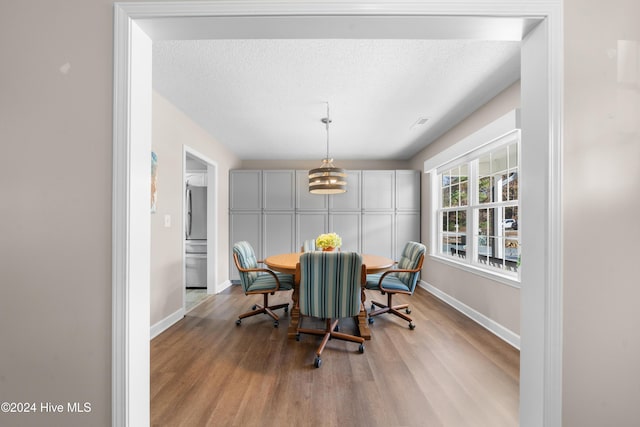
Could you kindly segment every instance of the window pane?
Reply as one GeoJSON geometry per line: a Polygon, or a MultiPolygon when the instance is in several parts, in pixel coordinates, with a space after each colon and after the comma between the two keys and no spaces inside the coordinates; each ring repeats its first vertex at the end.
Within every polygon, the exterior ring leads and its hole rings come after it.
{"type": "Polygon", "coordinates": [[[518,174],[517,170],[512,170],[509,175],[508,194],[509,197],[508,200],[518,200],[519,197],[518,192],[518,174]]]}
{"type": "Polygon", "coordinates": [[[441,178],[442,186],[444,187],[449,185],[450,183],[449,171],[442,173],[441,178]]]}
{"type": "Polygon", "coordinates": [[[450,211],[452,212],[448,212],[448,231],[451,232],[456,232],[457,230],[456,212],[454,211],[450,211]]]}
{"type": "Polygon", "coordinates": [[[487,203],[491,202],[492,186],[491,181],[492,183],[491,177],[485,176],[479,179],[478,190],[479,203],[487,203]]]}
{"type": "Polygon", "coordinates": [[[508,148],[509,154],[509,168],[514,168],[518,166],[518,145],[514,143],[515,144],[511,144],[508,148]]]}
{"type": "Polygon", "coordinates": [[[466,224],[467,226],[466,217],[466,211],[458,211],[458,232],[465,233],[466,233],[466,224]]]}
{"type": "Polygon", "coordinates": [[[509,179],[508,175],[506,173],[501,175],[500,175],[501,197],[502,197],[501,201],[507,201],[508,199],[509,179]]]}
{"type": "Polygon", "coordinates": [[[450,187],[446,187],[442,189],[442,208],[446,208],[451,206],[450,197],[450,187]]]}
{"type": "Polygon", "coordinates": [[[443,212],[442,217],[442,231],[447,231],[447,227],[448,223],[447,218],[447,213],[445,212],[443,212]]]}
{"type": "Polygon", "coordinates": [[[504,232],[506,236],[518,236],[518,206],[512,206],[510,207],[505,207],[503,216],[504,218],[503,222],[504,226],[504,232]]]}
{"type": "Polygon", "coordinates": [[[505,260],[509,262],[517,264],[520,252],[519,244],[518,240],[510,239],[505,239],[505,260]]]}
{"type": "Polygon", "coordinates": [[[490,164],[491,158],[490,154],[487,154],[479,158],[478,163],[478,174],[481,176],[489,175],[491,173],[491,169],[490,164]]]}
{"type": "Polygon", "coordinates": [[[468,181],[468,165],[466,164],[464,164],[460,166],[460,180],[461,182],[468,181]]]}
{"type": "Polygon", "coordinates": [[[450,202],[452,207],[459,206],[459,202],[460,194],[459,186],[460,185],[456,184],[451,186],[451,198],[450,202]]]}
{"type": "Polygon", "coordinates": [[[460,206],[467,206],[468,204],[468,183],[469,182],[465,181],[460,183],[460,206]]]}
{"type": "Polygon", "coordinates": [[[480,235],[489,235],[493,236],[496,234],[495,231],[496,228],[494,223],[495,219],[495,208],[489,209],[479,209],[479,222],[478,226],[480,235]]]}
{"type": "Polygon", "coordinates": [[[507,148],[505,147],[492,152],[491,155],[492,160],[491,171],[493,173],[499,173],[507,170],[507,148]]]}

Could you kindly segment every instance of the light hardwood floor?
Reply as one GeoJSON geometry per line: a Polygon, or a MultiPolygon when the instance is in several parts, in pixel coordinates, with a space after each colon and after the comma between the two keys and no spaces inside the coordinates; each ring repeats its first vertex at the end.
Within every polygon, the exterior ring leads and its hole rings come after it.
{"type": "MultiPolygon", "coordinates": [[[[209,299],[151,342],[151,421],[154,426],[512,426],[518,425],[519,389],[519,352],[419,287],[413,297],[397,296],[397,303],[409,302],[416,329],[409,330],[405,321],[390,315],[378,316],[372,327],[372,339],[365,342],[365,353],[358,353],[358,344],[335,340],[330,341],[322,355],[323,365],[317,369],[313,367],[314,353],[320,338],[303,334],[300,341],[286,338],[289,316],[279,309],[280,327],[275,329],[269,316],[260,315],[244,319],[241,326],[234,325],[238,315],[261,301],[261,296],[245,296],[237,285],[209,299]]],[[[383,303],[386,299],[377,292],[367,291],[367,310],[372,298],[383,303]]],[[[340,323],[341,330],[352,331],[356,326],[351,318],[340,323]]],[[[270,297],[270,301],[290,301],[290,291],[270,297]]]]}

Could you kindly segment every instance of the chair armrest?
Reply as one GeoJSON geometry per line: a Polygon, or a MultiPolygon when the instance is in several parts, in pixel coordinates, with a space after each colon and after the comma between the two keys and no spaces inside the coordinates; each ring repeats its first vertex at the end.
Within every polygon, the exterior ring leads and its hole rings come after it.
{"type": "MultiPolygon", "coordinates": [[[[277,276],[272,270],[264,268],[253,268],[247,269],[240,266],[237,255],[234,253],[233,255],[236,266],[240,272],[262,272],[267,273],[272,275],[276,282],[276,287],[275,291],[279,290],[280,284],[280,282],[277,276]]],[[[264,261],[256,261],[261,263],[264,261]]]]}
{"type": "Polygon", "coordinates": [[[416,273],[421,271],[422,269],[424,259],[424,255],[422,255],[419,260],[418,265],[415,269],[393,269],[385,271],[380,277],[378,285],[382,291],[389,292],[390,290],[384,288],[382,284],[383,280],[386,276],[390,274],[401,273],[416,273]]]}

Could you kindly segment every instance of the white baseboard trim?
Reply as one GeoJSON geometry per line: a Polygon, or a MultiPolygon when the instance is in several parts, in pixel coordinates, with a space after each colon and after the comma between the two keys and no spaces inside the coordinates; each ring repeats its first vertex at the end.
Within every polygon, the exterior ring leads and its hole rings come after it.
{"type": "Polygon", "coordinates": [[[420,281],[419,285],[427,291],[436,297],[471,319],[509,344],[519,350],[520,348],[520,336],[477,311],[440,290],[424,281],[420,281]]]}
{"type": "Polygon", "coordinates": [[[185,312],[184,308],[180,308],[175,312],[153,325],[150,330],[150,340],[151,340],[166,330],[185,316],[185,312]]]}
{"type": "Polygon", "coordinates": [[[230,280],[226,280],[226,281],[216,287],[216,293],[219,293],[225,290],[231,286],[232,286],[232,282],[230,280]]]}
{"type": "MultiPolygon", "coordinates": [[[[153,325],[150,329],[150,339],[154,338],[166,330],[184,317],[186,313],[185,312],[184,308],[180,308],[180,309],[153,325]]],[[[222,283],[216,286],[216,294],[223,291],[232,285],[232,281],[227,280],[222,283]]]]}

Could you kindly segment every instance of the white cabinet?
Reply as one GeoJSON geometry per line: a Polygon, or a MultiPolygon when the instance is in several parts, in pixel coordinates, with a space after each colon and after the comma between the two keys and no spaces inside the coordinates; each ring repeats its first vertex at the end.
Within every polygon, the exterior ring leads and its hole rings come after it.
{"type": "MultiPolygon", "coordinates": [[[[347,193],[334,195],[313,195],[308,192],[308,170],[235,170],[230,172],[230,244],[243,240],[248,241],[254,248],[258,260],[275,253],[299,251],[304,241],[327,232],[336,232],[343,238],[342,250],[376,254],[397,260],[407,240],[420,241],[420,194],[421,172],[412,170],[347,170],[347,193]]],[[[233,261],[230,247],[230,275],[235,281],[239,277],[233,261]]]]}
{"type": "Polygon", "coordinates": [[[295,233],[294,220],[295,216],[294,212],[263,212],[263,237],[264,257],[272,254],[293,252],[297,250],[294,247],[294,231],[295,233]]]}
{"type": "Polygon", "coordinates": [[[362,208],[361,199],[361,183],[362,171],[350,170],[346,170],[347,175],[346,179],[347,183],[347,190],[345,193],[329,195],[329,207],[331,211],[356,211],[360,212],[362,208]]]}
{"type": "Polygon", "coordinates": [[[409,241],[413,241],[420,242],[420,212],[396,212],[395,217],[395,252],[394,259],[398,260],[406,243],[409,241]]]}
{"type": "Polygon", "coordinates": [[[394,224],[395,216],[394,212],[376,212],[368,213],[364,212],[362,216],[362,252],[379,255],[394,259],[394,224]]]}
{"type": "Polygon", "coordinates": [[[395,206],[397,211],[420,211],[421,207],[421,175],[419,171],[411,170],[396,170],[395,189],[396,201],[395,206]]]}
{"type": "Polygon", "coordinates": [[[329,230],[336,233],[341,236],[343,242],[342,251],[348,251],[361,252],[361,243],[362,229],[361,225],[362,221],[362,214],[358,211],[356,212],[331,212],[329,215],[329,230]]]}
{"type": "Polygon", "coordinates": [[[262,177],[263,185],[263,208],[266,210],[293,211],[295,206],[295,176],[294,171],[288,170],[265,170],[262,177]]]}
{"type": "Polygon", "coordinates": [[[296,196],[296,210],[303,211],[326,211],[328,207],[328,196],[324,195],[313,194],[308,191],[308,171],[304,170],[296,170],[296,190],[295,194],[296,196]]]}
{"type": "Polygon", "coordinates": [[[371,171],[366,170],[362,172],[362,207],[363,211],[385,211],[394,210],[395,206],[395,170],[371,171]]]}
{"type": "Polygon", "coordinates": [[[230,263],[230,278],[233,280],[239,280],[239,275],[236,267],[234,263],[232,252],[233,244],[240,241],[247,241],[252,245],[258,259],[262,258],[262,212],[233,212],[230,216],[230,247],[229,251],[230,263]]]}
{"type": "Polygon", "coordinates": [[[262,171],[258,170],[233,170],[230,176],[230,209],[234,211],[254,211],[262,209],[262,171]]]}
{"type": "Polygon", "coordinates": [[[315,239],[320,234],[326,233],[328,229],[328,219],[326,211],[324,212],[296,212],[296,235],[297,251],[301,248],[304,241],[306,240],[315,239]]]}

